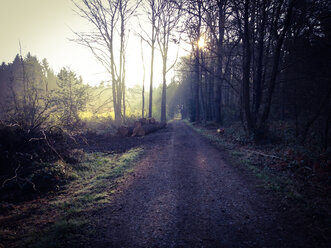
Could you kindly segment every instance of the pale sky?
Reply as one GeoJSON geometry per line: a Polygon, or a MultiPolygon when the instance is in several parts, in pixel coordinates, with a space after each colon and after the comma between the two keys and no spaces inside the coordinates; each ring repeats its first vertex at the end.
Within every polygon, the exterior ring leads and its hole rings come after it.
{"type": "MultiPolygon", "coordinates": [[[[22,48],[22,53],[24,56],[29,52],[41,61],[45,57],[48,61],[51,67],[57,74],[63,66],[68,66],[79,75],[83,76],[83,81],[92,85],[96,85],[103,80],[108,81],[109,77],[104,68],[98,63],[89,50],[69,40],[75,37],[71,30],[77,31],[87,31],[89,27],[84,20],[72,10],[76,8],[70,0],[0,0],[0,63],[5,62],[12,62],[16,54],[19,53],[19,41],[21,42],[22,48]]],[[[140,40],[133,36],[129,40],[127,51],[127,71],[126,82],[128,86],[142,83],[142,69],[140,47],[140,40]]],[[[150,49],[145,45],[144,54],[146,73],[145,86],[149,85],[149,77],[150,49]]],[[[155,70],[155,87],[161,82],[161,60],[156,57],[155,70]]],[[[176,51],[172,51],[169,56],[172,61],[176,58],[176,51]]]]}

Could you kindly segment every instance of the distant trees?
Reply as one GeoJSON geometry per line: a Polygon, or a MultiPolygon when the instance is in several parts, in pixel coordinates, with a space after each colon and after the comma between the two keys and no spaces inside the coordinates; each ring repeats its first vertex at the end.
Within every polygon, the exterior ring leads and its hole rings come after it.
{"type": "Polygon", "coordinates": [[[0,107],[0,121],[5,124],[17,125],[29,132],[34,132],[40,129],[55,125],[70,131],[76,130],[81,122],[79,115],[85,108],[88,101],[88,87],[82,83],[82,79],[77,77],[74,72],[67,68],[63,68],[58,75],[55,75],[45,59],[40,63],[36,57],[28,53],[24,59],[21,55],[17,55],[12,63],[7,64],[3,63],[0,67],[0,86],[1,90],[0,107]]]}
{"type": "Polygon", "coordinates": [[[175,64],[168,66],[168,57],[169,45],[171,41],[179,42],[179,38],[173,37],[176,26],[177,27],[181,13],[181,7],[171,1],[163,0],[161,3],[161,7],[157,19],[157,25],[159,30],[157,34],[157,40],[161,55],[162,59],[162,89],[161,112],[161,122],[166,122],[166,91],[167,87],[166,76],[167,73],[175,64]]]}
{"type": "Polygon", "coordinates": [[[154,70],[155,48],[157,37],[159,30],[157,20],[158,16],[159,16],[162,5],[162,0],[147,0],[146,2],[145,0],[144,10],[147,14],[147,17],[149,22],[151,26],[151,31],[150,35],[143,27],[142,30],[143,34],[141,34],[142,39],[147,42],[151,49],[150,73],[149,101],[148,114],[149,119],[150,118],[152,117],[153,109],[153,90],[154,70]]]}
{"type": "Polygon", "coordinates": [[[19,125],[31,131],[40,127],[49,117],[49,112],[51,105],[51,100],[47,85],[47,77],[43,66],[38,62],[37,58],[28,53],[24,59],[21,55],[16,55],[13,63],[1,65],[0,76],[0,81],[2,93],[2,97],[0,101],[1,107],[2,119],[19,125]]]}

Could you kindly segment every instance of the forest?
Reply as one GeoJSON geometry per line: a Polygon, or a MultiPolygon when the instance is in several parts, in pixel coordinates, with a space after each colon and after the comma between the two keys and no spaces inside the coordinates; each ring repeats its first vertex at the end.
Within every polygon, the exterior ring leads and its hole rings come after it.
{"type": "Polygon", "coordinates": [[[102,67],[108,79],[93,86],[69,66],[63,65],[59,71],[52,69],[47,59],[31,53],[22,54],[21,40],[15,57],[11,62],[1,62],[0,71],[0,247],[267,247],[327,247],[331,236],[330,196],[331,174],[331,2],[326,0],[125,0],[72,0],[73,12],[89,25],[90,31],[71,30],[70,42],[87,50],[102,67]],[[130,41],[141,55],[135,59],[143,75],[134,85],[128,84],[130,41]],[[105,217],[107,224],[100,224],[105,217]]]}

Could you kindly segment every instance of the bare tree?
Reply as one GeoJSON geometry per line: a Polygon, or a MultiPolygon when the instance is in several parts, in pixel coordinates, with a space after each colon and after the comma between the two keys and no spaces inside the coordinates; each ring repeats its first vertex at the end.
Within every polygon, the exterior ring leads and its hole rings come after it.
{"type": "Polygon", "coordinates": [[[113,101],[116,123],[121,123],[125,114],[125,46],[128,36],[126,28],[129,20],[135,13],[140,1],[128,0],[109,0],[105,1],[99,0],[82,0],[74,2],[81,17],[85,19],[94,26],[95,30],[91,32],[74,32],[77,37],[76,42],[89,48],[93,54],[104,67],[111,76],[113,101]],[[117,43],[116,42],[119,41],[119,48],[117,43]]]}
{"type": "Polygon", "coordinates": [[[145,29],[141,27],[141,29],[142,33],[138,35],[150,46],[151,50],[150,72],[150,77],[149,104],[148,117],[150,118],[152,117],[153,95],[153,90],[154,68],[154,64],[155,52],[157,37],[159,29],[157,26],[158,24],[157,19],[159,15],[163,0],[146,0],[147,6],[145,6],[144,11],[149,14],[148,15],[148,20],[151,26],[151,33],[148,33],[145,29]]]}
{"type": "Polygon", "coordinates": [[[179,38],[174,38],[173,34],[179,22],[180,16],[182,11],[181,6],[176,3],[172,1],[163,0],[161,3],[160,12],[157,18],[157,25],[158,29],[157,36],[157,40],[159,47],[162,59],[162,88],[161,111],[161,122],[166,122],[166,90],[167,88],[166,75],[173,67],[175,64],[174,62],[169,68],[167,64],[168,60],[169,43],[172,41],[176,43],[179,43],[179,38]]]}

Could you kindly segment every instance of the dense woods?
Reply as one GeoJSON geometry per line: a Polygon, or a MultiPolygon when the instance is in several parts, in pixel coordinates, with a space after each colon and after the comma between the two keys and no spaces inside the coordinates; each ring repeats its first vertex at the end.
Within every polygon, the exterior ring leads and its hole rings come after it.
{"type": "Polygon", "coordinates": [[[180,109],[183,116],[197,122],[215,121],[224,125],[230,125],[235,122],[240,121],[248,136],[257,142],[268,139],[273,134],[269,132],[272,126],[283,126],[300,143],[314,144],[324,150],[330,146],[330,92],[331,88],[330,79],[330,3],[326,1],[221,1],[188,1],[181,7],[184,14],[182,18],[183,29],[182,36],[192,47],[190,55],[183,57],[177,67],[177,79],[178,84],[173,86],[177,88],[175,100],[177,104],[170,104],[180,109]]]}

